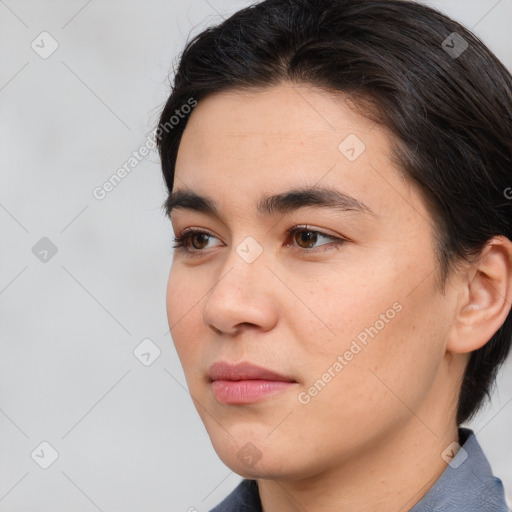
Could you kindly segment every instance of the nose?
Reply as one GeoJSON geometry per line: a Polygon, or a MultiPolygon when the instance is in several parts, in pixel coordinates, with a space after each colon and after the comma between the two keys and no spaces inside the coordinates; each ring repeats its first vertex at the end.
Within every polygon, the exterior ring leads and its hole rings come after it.
{"type": "Polygon", "coordinates": [[[276,291],[277,281],[272,273],[267,267],[267,263],[262,254],[257,260],[250,263],[243,260],[233,248],[233,253],[227,258],[215,283],[207,297],[203,307],[203,317],[205,324],[217,333],[235,336],[244,328],[256,328],[262,331],[267,331],[273,328],[277,322],[278,316],[276,300],[276,291]]]}

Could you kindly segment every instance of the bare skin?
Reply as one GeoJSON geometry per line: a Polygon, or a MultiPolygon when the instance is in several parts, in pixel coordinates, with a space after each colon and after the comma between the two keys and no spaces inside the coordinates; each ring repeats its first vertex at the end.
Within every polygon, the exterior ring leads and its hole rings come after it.
{"type": "Polygon", "coordinates": [[[178,207],[170,215],[176,237],[186,228],[196,228],[211,236],[188,241],[189,252],[177,248],[168,281],[167,308],[172,337],[183,366],[190,392],[218,455],[227,466],[245,478],[257,479],[264,512],[313,511],[407,511],[420,500],[448,465],[440,455],[453,442],[457,442],[456,407],[460,384],[469,353],[485,344],[506,318],[512,297],[512,244],[506,238],[496,237],[476,262],[464,266],[449,278],[443,294],[434,281],[438,269],[433,246],[434,228],[428,208],[416,188],[408,184],[390,160],[390,138],[386,132],[355,112],[342,100],[305,86],[284,84],[260,91],[219,93],[202,100],[192,114],[180,144],[173,192],[189,190],[214,201],[220,216],[178,207]],[[232,405],[216,401],[207,373],[211,364],[220,360],[235,364],[244,360],[292,377],[297,382],[285,391],[252,404],[232,405]],[[309,206],[268,216],[255,209],[260,198],[294,189],[322,186],[341,191],[367,206],[361,211],[309,206]],[[263,251],[249,264],[236,249],[250,236],[263,251]],[[351,357],[346,353],[360,334],[372,326],[379,332],[351,357]],[[366,146],[356,160],[348,159],[358,153],[338,147],[352,133],[366,146]],[[301,233],[287,234],[289,227],[302,226],[316,233],[308,244],[301,233]],[[256,446],[251,464],[236,456],[243,447],[256,446]],[[325,384],[318,393],[308,391],[320,378],[325,384]],[[332,367],[340,355],[344,362],[338,372],[332,367]]]}

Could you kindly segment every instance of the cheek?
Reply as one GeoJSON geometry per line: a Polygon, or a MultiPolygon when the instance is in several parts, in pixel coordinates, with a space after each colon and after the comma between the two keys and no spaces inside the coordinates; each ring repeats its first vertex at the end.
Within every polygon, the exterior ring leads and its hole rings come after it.
{"type": "Polygon", "coordinates": [[[368,416],[369,407],[376,415],[391,416],[408,412],[400,400],[412,407],[420,402],[429,390],[443,356],[446,319],[443,319],[443,301],[432,292],[430,280],[410,294],[412,285],[399,269],[381,268],[382,272],[371,272],[340,280],[323,289],[315,298],[310,292],[311,308],[318,312],[321,320],[302,322],[303,331],[300,337],[308,365],[303,384],[308,388],[316,383],[322,391],[311,403],[313,409],[323,410],[324,415],[341,416],[348,420],[368,416]],[[341,409],[333,410],[332,403],[337,403],[341,409]]]}
{"type": "Polygon", "coordinates": [[[184,318],[189,297],[189,292],[185,285],[184,281],[176,271],[174,264],[171,268],[167,284],[166,299],[166,305],[168,321],[174,339],[174,329],[178,324],[179,319],[184,318]]]}
{"type": "Polygon", "coordinates": [[[397,424],[410,420],[412,412],[417,410],[429,392],[440,357],[428,344],[432,340],[426,335],[421,336],[409,316],[414,311],[406,305],[378,333],[368,334],[366,345],[354,337],[347,336],[343,341],[332,345],[330,350],[323,349],[323,353],[316,354],[313,365],[308,368],[303,390],[308,395],[301,395],[301,400],[310,400],[307,404],[297,406],[295,427],[307,441],[317,448],[326,457],[330,457],[331,445],[319,443],[319,439],[339,436],[335,451],[342,446],[344,450],[364,447],[376,433],[382,434],[397,428],[397,424]]]}
{"type": "Polygon", "coordinates": [[[201,339],[200,333],[201,325],[201,298],[205,292],[204,288],[193,279],[189,279],[184,271],[178,271],[173,265],[170,272],[167,285],[166,302],[167,316],[173,342],[185,372],[192,366],[200,349],[201,339]]]}
{"type": "Polygon", "coordinates": [[[167,284],[166,300],[167,314],[170,326],[180,326],[183,324],[191,324],[191,316],[197,318],[201,305],[210,286],[204,276],[194,270],[188,271],[178,264],[173,263],[171,267],[167,284]]]}
{"type": "Polygon", "coordinates": [[[304,342],[304,347],[313,361],[320,359],[325,364],[324,356],[334,357],[341,355],[353,346],[352,341],[357,340],[363,348],[377,333],[379,337],[400,314],[397,310],[402,307],[397,302],[398,294],[383,273],[374,271],[346,272],[333,271],[329,268],[326,275],[315,275],[315,279],[308,283],[308,292],[303,294],[304,302],[310,311],[302,310],[294,312],[294,323],[299,326],[304,334],[301,338],[304,342]],[[325,284],[321,287],[317,286],[319,282],[325,284]]]}

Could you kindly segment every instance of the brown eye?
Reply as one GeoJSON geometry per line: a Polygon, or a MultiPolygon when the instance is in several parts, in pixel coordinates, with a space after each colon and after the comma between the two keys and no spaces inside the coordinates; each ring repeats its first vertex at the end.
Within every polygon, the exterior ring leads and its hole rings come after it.
{"type": "Polygon", "coordinates": [[[207,246],[209,238],[209,235],[205,233],[194,233],[190,235],[189,240],[193,248],[199,250],[203,249],[207,246]]]}
{"type": "Polygon", "coordinates": [[[302,229],[304,230],[299,230],[294,233],[294,239],[298,246],[302,248],[309,248],[314,247],[317,241],[318,237],[318,232],[309,230],[302,229]]]}
{"type": "Polygon", "coordinates": [[[181,235],[175,238],[173,248],[188,255],[199,255],[207,252],[211,241],[218,240],[213,234],[201,230],[189,228],[183,231],[181,235]]]}
{"type": "Polygon", "coordinates": [[[287,231],[290,237],[291,242],[287,244],[288,246],[293,245],[297,250],[309,253],[318,252],[317,249],[326,250],[338,248],[349,240],[348,239],[331,235],[314,229],[310,229],[308,225],[302,226],[294,226],[287,231]]]}

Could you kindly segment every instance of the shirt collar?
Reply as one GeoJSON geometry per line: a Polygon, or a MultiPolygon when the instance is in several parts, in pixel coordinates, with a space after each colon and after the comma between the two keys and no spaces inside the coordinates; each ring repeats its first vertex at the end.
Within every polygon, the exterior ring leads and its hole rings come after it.
{"type": "Polygon", "coordinates": [[[476,510],[490,512],[508,512],[504,495],[504,489],[501,480],[493,476],[492,470],[486,457],[479,444],[473,431],[467,428],[459,428],[459,443],[463,446],[452,459],[450,455],[450,448],[442,454],[451,461],[438,479],[423,498],[412,508],[409,512],[447,512],[476,510]]]}

